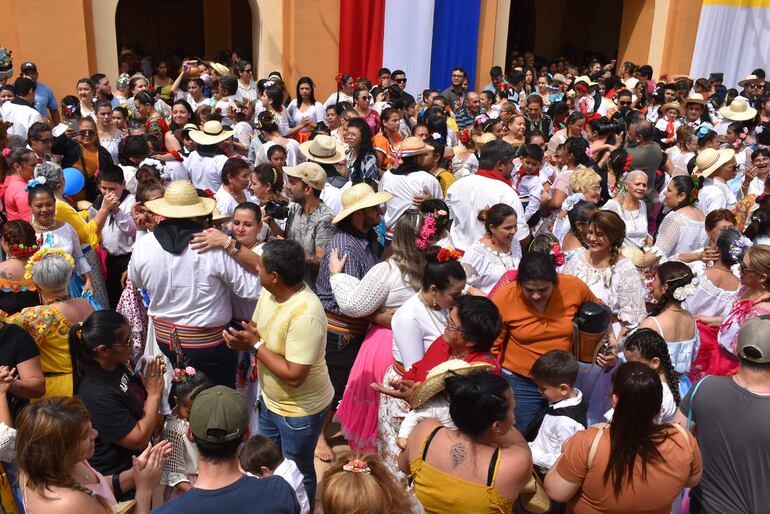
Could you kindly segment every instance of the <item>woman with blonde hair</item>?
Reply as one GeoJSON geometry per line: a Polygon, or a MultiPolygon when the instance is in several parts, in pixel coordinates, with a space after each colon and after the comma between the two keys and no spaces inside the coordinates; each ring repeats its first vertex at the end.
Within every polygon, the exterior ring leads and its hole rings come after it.
{"type": "Polygon", "coordinates": [[[618,182],[618,193],[616,197],[607,201],[602,208],[616,213],[622,218],[626,226],[626,234],[624,245],[641,249],[647,244],[652,244],[652,239],[648,234],[648,227],[646,206],[643,200],[646,193],[648,180],[647,174],[641,170],[632,170],[622,176],[618,182]]]}
{"type": "MultiPolygon", "coordinates": [[[[551,232],[555,235],[560,242],[563,242],[565,237],[570,230],[570,225],[568,215],[569,211],[580,201],[587,201],[597,206],[601,200],[601,176],[591,168],[579,164],[575,170],[570,172],[569,185],[572,194],[565,198],[561,204],[561,209],[553,219],[551,232]]],[[[547,228],[548,223],[544,223],[544,228],[547,228]]]]}
{"type": "Polygon", "coordinates": [[[392,475],[374,455],[349,455],[343,457],[327,471],[321,483],[321,503],[324,514],[398,514],[422,511],[405,491],[403,487],[393,479],[392,475]]]}
{"type": "Polygon", "coordinates": [[[136,507],[132,512],[139,514],[150,513],[152,491],[158,482],[163,465],[170,452],[170,443],[164,441],[153,447],[149,445],[140,456],[133,458],[133,467],[114,476],[105,477],[89,465],[88,460],[93,454],[97,432],[92,428],[89,412],[78,398],[58,398],[42,400],[24,409],[19,416],[16,443],[16,459],[21,471],[21,481],[26,512],[45,512],[49,514],[78,512],[82,514],[109,513],[117,503],[115,495],[136,488],[136,507]]]}

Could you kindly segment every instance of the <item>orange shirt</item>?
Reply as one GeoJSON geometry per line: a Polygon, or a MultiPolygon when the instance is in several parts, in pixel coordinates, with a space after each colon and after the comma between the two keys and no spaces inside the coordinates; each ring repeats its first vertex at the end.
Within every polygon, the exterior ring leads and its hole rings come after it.
{"type": "Polygon", "coordinates": [[[663,461],[649,462],[646,467],[646,480],[642,480],[641,458],[635,461],[633,476],[633,488],[625,485],[619,496],[615,498],[611,480],[605,483],[604,474],[609,463],[610,447],[610,432],[606,430],[599,443],[590,470],[587,465],[590,449],[598,429],[592,428],[577,433],[565,443],[561,457],[556,464],[556,470],[563,479],[573,483],[582,483],[581,489],[569,502],[568,511],[577,514],[626,513],[667,514],[671,512],[672,503],[681,491],[690,476],[703,470],[701,456],[695,437],[689,434],[687,438],[674,427],[669,426],[667,430],[669,437],[658,446],[658,450],[663,457],[663,461]]]}
{"type": "Polygon", "coordinates": [[[503,321],[503,329],[492,347],[492,354],[498,355],[504,351],[502,362],[503,367],[522,376],[529,376],[531,367],[540,356],[552,350],[573,351],[573,334],[572,321],[582,304],[588,301],[600,302],[585,283],[574,276],[558,274],[558,281],[544,311],[540,312],[523,298],[517,282],[509,284],[498,291],[492,299],[500,311],[503,321]]]}
{"type": "MultiPolygon", "coordinates": [[[[385,156],[382,165],[383,168],[389,169],[396,166],[398,160],[388,139],[381,131],[372,138],[372,142],[375,152],[379,152],[385,156]]],[[[400,142],[402,139],[401,135],[395,134],[396,143],[400,142]]]]}

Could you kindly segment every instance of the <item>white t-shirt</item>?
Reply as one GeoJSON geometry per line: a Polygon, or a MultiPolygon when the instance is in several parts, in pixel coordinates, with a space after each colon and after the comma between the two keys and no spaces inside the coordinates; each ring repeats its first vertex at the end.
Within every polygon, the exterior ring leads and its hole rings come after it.
{"type": "Polygon", "coordinates": [[[391,200],[387,202],[384,220],[387,228],[392,228],[399,216],[412,206],[412,201],[415,196],[427,193],[440,200],[444,196],[439,182],[432,174],[422,170],[416,171],[406,174],[395,174],[389,170],[384,173],[379,183],[379,191],[387,191],[394,195],[391,200]]]}
{"type": "Polygon", "coordinates": [[[394,313],[391,324],[394,336],[392,349],[394,359],[403,364],[408,369],[416,362],[422,358],[427,350],[439,336],[443,334],[449,313],[449,309],[435,310],[431,308],[430,312],[425,306],[417,293],[410,298],[394,313]]]}
{"type": "Polygon", "coordinates": [[[223,167],[228,158],[226,155],[218,154],[212,157],[204,157],[194,150],[185,161],[184,165],[190,176],[190,180],[196,188],[203,189],[209,189],[216,192],[222,184],[221,173],[223,167]]]}

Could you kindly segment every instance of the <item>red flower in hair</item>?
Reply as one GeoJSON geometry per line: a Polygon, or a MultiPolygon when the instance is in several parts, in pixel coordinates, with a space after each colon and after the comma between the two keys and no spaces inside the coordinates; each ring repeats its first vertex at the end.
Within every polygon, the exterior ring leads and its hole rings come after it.
{"type": "Polygon", "coordinates": [[[460,142],[464,145],[468,143],[469,142],[471,137],[470,135],[470,131],[466,128],[460,131],[459,138],[460,142]]]}
{"type": "Polygon", "coordinates": [[[451,260],[457,260],[463,256],[465,252],[449,247],[445,248],[442,248],[438,253],[436,258],[438,262],[447,262],[451,260]]]}
{"type": "Polygon", "coordinates": [[[343,87],[342,86],[343,73],[338,73],[335,78],[335,80],[339,88],[343,87]]]}
{"type": "Polygon", "coordinates": [[[624,172],[628,172],[630,169],[633,158],[631,155],[628,155],[625,162],[624,167],[624,172]]]}

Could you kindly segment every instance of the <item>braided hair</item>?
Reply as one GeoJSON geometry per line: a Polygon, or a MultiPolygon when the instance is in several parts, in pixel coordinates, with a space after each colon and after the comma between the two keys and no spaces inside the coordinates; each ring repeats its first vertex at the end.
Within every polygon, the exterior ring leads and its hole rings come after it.
{"type": "Polygon", "coordinates": [[[676,261],[669,261],[660,265],[657,269],[657,277],[662,285],[668,286],[660,299],[653,308],[652,316],[658,316],[671,302],[675,302],[679,303],[681,301],[674,298],[674,293],[678,288],[686,286],[692,282],[694,275],[690,267],[683,263],[676,261]]]}
{"type": "Polygon", "coordinates": [[[567,215],[570,226],[570,231],[575,238],[576,238],[583,248],[588,248],[588,245],[580,233],[578,226],[579,223],[586,225],[588,224],[591,216],[597,209],[596,205],[585,200],[580,200],[568,211],[567,215]]]}
{"type": "Polygon", "coordinates": [[[679,380],[680,374],[674,369],[665,339],[653,329],[647,328],[641,328],[631,333],[626,339],[624,343],[624,353],[633,352],[638,352],[641,358],[647,361],[658,358],[660,365],[660,370],[664,374],[675,403],[678,406],[680,402],[679,380]]]}

